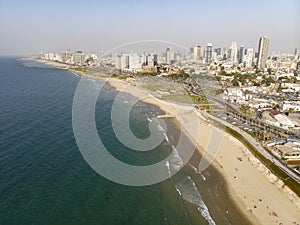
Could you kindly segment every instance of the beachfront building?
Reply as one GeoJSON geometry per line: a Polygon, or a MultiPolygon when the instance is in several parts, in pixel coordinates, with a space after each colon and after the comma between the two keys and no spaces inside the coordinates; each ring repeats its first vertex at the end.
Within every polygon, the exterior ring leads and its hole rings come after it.
{"type": "Polygon", "coordinates": [[[286,129],[290,129],[293,128],[298,127],[298,123],[292,120],[287,116],[279,111],[271,109],[268,109],[262,113],[262,116],[265,122],[271,125],[279,127],[286,129]]]}
{"type": "Polygon", "coordinates": [[[71,64],[73,60],[72,59],[72,55],[69,50],[68,51],[64,51],[61,53],[61,57],[62,63],[64,63],[71,64]]]}
{"type": "Polygon", "coordinates": [[[136,53],[132,54],[130,54],[129,57],[129,69],[134,72],[140,71],[142,68],[142,64],[140,55],[136,53]]]}
{"type": "Polygon", "coordinates": [[[144,66],[149,66],[154,67],[150,69],[150,67],[145,67],[145,69],[149,70],[154,71],[158,63],[157,56],[157,54],[146,55],[146,54],[141,55],[137,53],[133,53],[131,54],[126,54],[116,55],[115,58],[115,67],[117,70],[121,70],[131,72],[142,72],[143,65],[144,66]]]}
{"type": "Polygon", "coordinates": [[[115,58],[115,67],[117,70],[121,70],[122,68],[122,56],[121,55],[117,55],[115,58]]]}
{"type": "Polygon", "coordinates": [[[261,36],[259,40],[258,52],[257,63],[257,68],[265,68],[267,59],[269,43],[269,38],[265,37],[267,36],[261,36]]]}
{"type": "Polygon", "coordinates": [[[82,66],[85,62],[84,57],[85,57],[83,52],[81,51],[76,51],[73,55],[73,63],[76,65],[82,66]]]}
{"type": "Polygon", "coordinates": [[[115,66],[117,70],[120,70],[129,69],[129,55],[127,54],[123,54],[121,55],[117,55],[115,58],[115,66]]]}
{"type": "Polygon", "coordinates": [[[273,151],[277,154],[282,158],[289,159],[300,159],[300,142],[290,140],[292,141],[287,141],[286,143],[274,146],[273,151]]]}

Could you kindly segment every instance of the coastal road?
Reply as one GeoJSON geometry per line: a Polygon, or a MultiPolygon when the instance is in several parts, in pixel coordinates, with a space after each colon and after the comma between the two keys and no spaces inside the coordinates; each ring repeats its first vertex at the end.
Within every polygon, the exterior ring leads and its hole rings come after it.
{"type": "Polygon", "coordinates": [[[278,167],[293,179],[299,183],[300,183],[300,177],[296,172],[289,168],[280,160],[273,156],[261,146],[259,142],[255,141],[257,140],[241,129],[219,118],[209,114],[205,111],[204,110],[200,110],[201,114],[207,118],[209,118],[218,122],[234,130],[240,134],[258,151],[266,158],[271,161],[278,167]]]}
{"type": "MultiPolygon", "coordinates": [[[[275,132],[278,131],[283,134],[289,135],[289,137],[297,137],[299,134],[296,133],[285,129],[280,127],[276,127],[264,121],[257,118],[251,118],[238,111],[237,109],[227,102],[223,100],[210,95],[205,95],[206,98],[219,104],[225,107],[227,107],[227,110],[233,112],[246,120],[251,120],[254,124],[258,124],[264,128],[266,128],[267,127],[275,132]]],[[[190,89],[191,92],[196,95],[200,95],[200,93],[196,91],[194,86],[191,86],[190,89]]],[[[199,88],[201,89],[201,87],[199,84],[199,88]]]]}

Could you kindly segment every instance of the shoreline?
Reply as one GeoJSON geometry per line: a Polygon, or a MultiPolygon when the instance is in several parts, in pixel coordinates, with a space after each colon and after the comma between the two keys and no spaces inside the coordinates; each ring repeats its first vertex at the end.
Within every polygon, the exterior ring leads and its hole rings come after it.
{"type": "MultiPolygon", "coordinates": [[[[226,185],[228,194],[233,202],[234,202],[243,214],[246,217],[254,224],[298,224],[294,221],[300,221],[300,202],[299,198],[292,202],[291,199],[295,198],[290,189],[284,186],[283,182],[269,172],[267,168],[264,168],[261,164],[241,142],[230,135],[225,133],[221,148],[212,164],[215,169],[219,171],[220,175],[224,178],[226,185]]],[[[118,91],[124,91],[136,97],[148,95],[147,98],[142,99],[144,102],[155,105],[168,114],[180,113],[185,117],[181,119],[176,115],[176,126],[183,126],[185,134],[191,139],[200,140],[196,143],[198,152],[203,155],[207,145],[211,133],[214,127],[206,122],[205,118],[191,106],[189,107],[171,103],[158,99],[151,95],[141,88],[132,85],[126,81],[113,78],[103,78],[118,91]],[[202,131],[200,136],[194,138],[192,133],[197,133],[198,126],[195,126],[195,114],[202,131]]],[[[89,76],[79,71],[72,70],[71,66],[65,65],[58,63],[41,60],[31,59],[53,66],[57,68],[66,70],[84,77],[95,79],[104,79],[100,77],[89,76]]]]}

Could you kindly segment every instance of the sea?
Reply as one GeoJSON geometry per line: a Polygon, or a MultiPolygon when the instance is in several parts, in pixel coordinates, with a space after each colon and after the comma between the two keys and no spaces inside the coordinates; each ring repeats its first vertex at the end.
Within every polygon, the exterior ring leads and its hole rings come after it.
{"type": "MultiPolygon", "coordinates": [[[[115,88],[106,84],[95,108],[95,122],[99,136],[112,156],[125,163],[141,166],[155,163],[171,155],[172,156],[165,168],[170,170],[183,167],[177,174],[161,182],[145,186],[130,186],[114,182],[102,176],[93,170],[85,160],[78,147],[74,135],[72,125],[72,106],[75,92],[80,79],[86,79],[66,70],[62,70],[31,60],[19,60],[15,57],[0,57],[0,224],[37,224],[132,225],[155,225],[170,224],[174,225],[229,224],[237,225],[250,224],[249,221],[231,199],[223,176],[212,166],[200,173],[196,168],[202,156],[196,151],[188,163],[184,167],[176,148],[180,132],[171,119],[165,119],[166,126],[165,139],[154,151],[139,152],[126,148],[117,138],[112,127],[110,116],[113,102],[118,92],[115,88]]],[[[138,138],[146,138],[150,135],[149,126],[149,121],[163,113],[157,106],[139,101],[133,108],[130,114],[130,123],[132,131],[138,138]]],[[[136,97],[128,94],[125,100],[129,102],[136,97]]],[[[111,165],[106,165],[109,170],[111,165]]]]}

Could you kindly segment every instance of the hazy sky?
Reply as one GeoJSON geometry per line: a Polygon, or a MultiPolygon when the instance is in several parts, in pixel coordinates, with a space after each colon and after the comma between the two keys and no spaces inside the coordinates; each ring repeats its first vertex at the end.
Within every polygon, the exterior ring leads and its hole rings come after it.
{"type": "Polygon", "coordinates": [[[105,1],[95,0],[78,1],[74,0],[54,0],[50,1],[36,0],[19,1],[15,0],[0,0],[0,55],[15,54],[29,54],[49,51],[54,52],[66,49],[94,52],[105,51],[124,43],[146,39],[154,39],[175,42],[188,47],[198,44],[205,45],[211,41],[214,47],[222,47],[229,46],[233,40],[240,45],[257,49],[259,36],[265,35],[270,38],[270,54],[274,51],[292,53],[296,47],[300,48],[300,1],[294,0],[254,0],[250,1],[203,0],[187,1],[155,0],[150,1],[136,0],[110,0],[105,1]]]}

